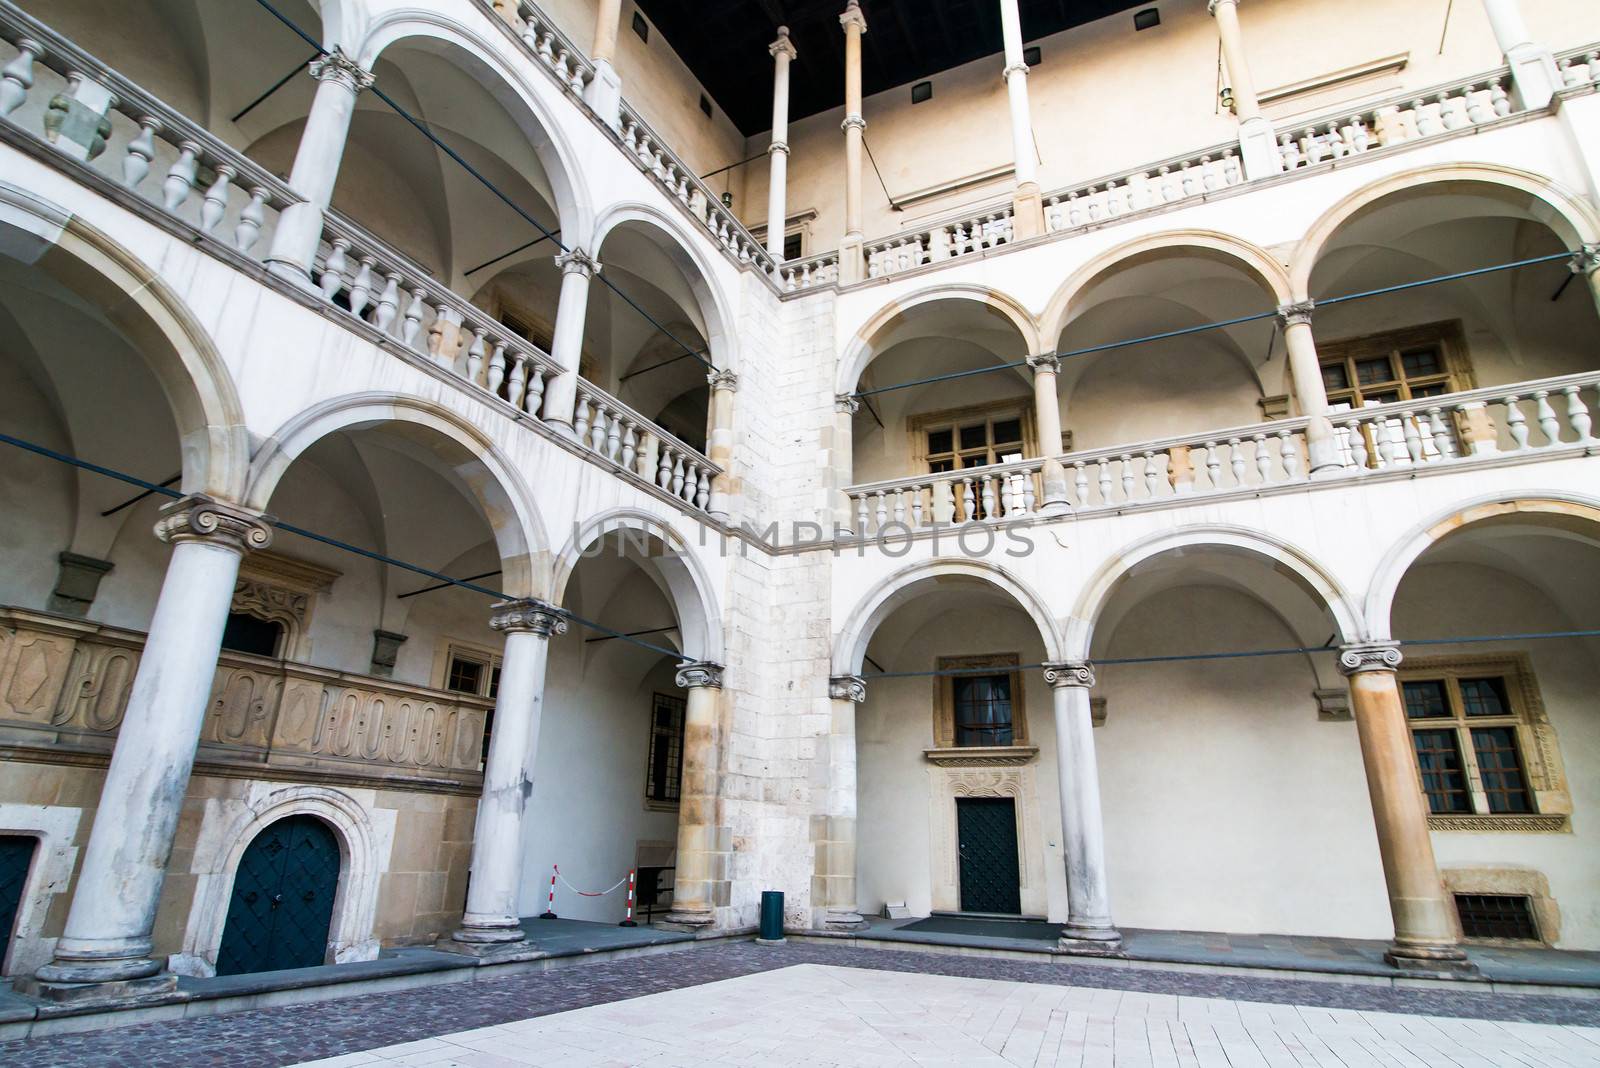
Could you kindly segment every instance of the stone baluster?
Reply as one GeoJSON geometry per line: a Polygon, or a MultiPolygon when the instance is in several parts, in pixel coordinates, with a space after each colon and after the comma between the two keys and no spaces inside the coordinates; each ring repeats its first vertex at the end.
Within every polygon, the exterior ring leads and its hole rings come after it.
{"type": "Polygon", "coordinates": [[[506,344],[504,340],[497,338],[494,343],[492,353],[488,362],[486,385],[489,392],[497,396],[501,396],[501,387],[505,383],[507,371],[506,344]]]}
{"type": "Polygon", "coordinates": [[[889,514],[885,489],[880,489],[875,492],[875,505],[874,514],[876,521],[876,529],[881,531],[888,522],[889,514]]]}
{"type": "Polygon", "coordinates": [[[1102,458],[1098,462],[1098,486],[1101,505],[1109,505],[1115,502],[1112,491],[1113,483],[1111,468],[1111,460],[1102,458]]]}
{"type": "MultiPolygon", "coordinates": [[[[547,371],[543,366],[530,360],[527,364],[529,368],[526,399],[521,409],[532,415],[537,415],[540,411],[545,388],[547,371]]],[[[519,366],[525,361],[519,359],[519,366]]]]}
{"type": "Polygon", "coordinates": [[[656,483],[660,489],[670,491],[673,467],[672,448],[664,443],[658,443],[658,465],[656,475],[656,483]]]}
{"type": "Polygon", "coordinates": [[[997,507],[997,499],[993,476],[986,475],[981,478],[981,501],[984,519],[993,519],[998,518],[997,507]]]}
{"type": "Polygon", "coordinates": [[[1206,464],[1209,489],[1218,490],[1222,488],[1221,475],[1221,461],[1217,441],[1207,441],[1204,446],[1206,451],[1206,464]]]}
{"type": "Polygon", "coordinates": [[[1279,432],[1279,451],[1286,481],[1296,481],[1300,476],[1300,452],[1298,444],[1292,431],[1286,429],[1279,432]]]}
{"type": "Polygon", "coordinates": [[[858,534],[864,535],[869,531],[869,519],[868,496],[865,492],[854,496],[855,506],[855,514],[858,534]]]}
{"type": "Polygon", "coordinates": [[[605,456],[614,462],[619,460],[621,446],[621,425],[624,418],[618,413],[613,413],[606,430],[605,449],[605,456]]]}
{"type": "Polygon", "coordinates": [[[421,332],[421,323],[426,312],[427,290],[419,286],[409,290],[410,300],[402,313],[401,339],[409,347],[416,348],[421,332]]]}
{"type": "Polygon", "coordinates": [[[254,246],[258,240],[265,221],[265,203],[270,193],[265,187],[255,186],[250,189],[250,200],[241,210],[240,215],[235,227],[234,240],[235,247],[241,252],[248,253],[254,246]]]}
{"type": "Polygon", "coordinates": [[[576,439],[580,444],[587,446],[590,420],[590,403],[588,397],[581,393],[576,397],[574,430],[576,439]]]}
{"type": "Polygon", "coordinates": [[[319,282],[324,300],[332,301],[335,296],[345,285],[344,273],[347,268],[347,255],[351,243],[345,238],[339,237],[332,240],[329,255],[325,258],[319,282]]]}
{"type": "Polygon", "coordinates": [[[637,429],[632,420],[625,422],[625,431],[621,440],[620,463],[623,468],[634,473],[637,455],[637,429]]]}
{"type": "Polygon", "coordinates": [[[682,499],[685,479],[685,461],[681,454],[673,448],[673,465],[671,470],[670,491],[673,496],[682,499]]]}
{"type": "Polygon", "coordinates": [[[1373,419],[1371,425],[1373,437],[1373,444],[1376,451],[1379,468],[1387,468],[1394,465],[1397,453],[1390,423],[1391,416],[1379,415],[1373,419]]]}
{"type": "MultiPolygon", "coordinates": [[[[1567,398],[1566,414],[1569,423],[1577,434],[1577,441],[1586,443],[1593,440],[1592,431],[1593,422],[1589,411],[1581,395],[1580,386],[1564,387],[1563,392],[1567,398]]],[[[1591,69],[1595,69],[1595,62],[1591,59],[1591,69]]]]}
{"type": "Polygon", "coordinates": [[[238,172],[229,164],[219,163],[214,168],[216,177],[204,193],[200,216],[200,227],[203,232],[209,234],[215,229],[225,215],[228,203],[228,195],[232,181],[238,172]]]}
{"type": "Polygon", "coordinates": [[[1362,421],[1359,417],[1349,418],[1345,424],[1352,468],[1359,473],[1363,473],[1368,470],[1369,458],[1362,427],[1362,421]]]}
{"type": "MultiPolygon", "coordinates": [[[[398,315],[399,296],[401,277],[398,273],[391,271],[385,273],[385,285],[379,296],[373,324],[382,332],[388,335],[398,315]]],[[[475,373],[468,376],[473,382],[478,381],[475,373]]]]}
{"type": "Polygon", "coordinates": [[[155,135],[162,127],[160,120],[152,116],[143,116],[139,119],[140,131],[128,144],[122,165],[123,173],[123,184],[130,189],[137,189],[149,172],[156,152],[155,135]]]}
{"type": "Polygon", "coordinates": [[[370,255],[363,255],[359,257],[360,266],[351,284],[349,295],[350,313],[358,318],[362,318],[370,300],[373,280],[373,269],[376,265],[376,259],[370,255]]]}
{"type": "Polygon", "coordinates": [[[1135,478],[1132,454],[1124,453],[1119,456],[1120,480],[1123,501],[1130,501],[1134,499],[1134,492],[1135,478]]]}
{"type": "Polygon", "coordinates": [[[923,486],[919,484],[910,487],[911,513],[912,526],[920,528],[924,522],[924,507],[923,486]]]}
{"type": "Polygon", "coordinates": [[[1503,402],[1506,408],[1506,423],[1508,431],[1513,439],[1514,447],[1518,451],[1527,449],[1529,444],[1529,430],[1526,424],[1526,419],[1520,407],[1520,397],[1516,395],[1506,396],[1503,402]]]}
{"type": "Polygon", "coordinates": [[[709,503],[711,490],[710,477],[710,470],[702,465],[699,471],[697,488],[693,503],[703,511],[707,509],[709,503]]]}
{"type": "Polygon", "coordinates": [[[1549,390],[1539,390],[1533,394],[1536,404],[1536,418],[1544,438],[1546,447],[1560,444],[1560,424],[1555,412],[1549,401],[1549,390]]]}
{"type": "Polygon", "coordinates": [[[186,202],[194,187],[197,173],[200,146],[192,141],[185,140],[179,144],[179,157],[168,170],[162,186],[164,207],[170,212],[175,212],[186,202]]]}
{"type": "Polygon", "coordinates": [[[1233,478],[1233,486],[1240,487],[1246,484],[1245,475],[1247,463],[1243,450],[1241,439],[1237,437],[1233,437],[1228,440],[1230,467],[1233,478]]]}
{"type": "Polygon", "coordinates": [[[1427,408],[1428,428],[1435,448],[1441,459],[1450,457],[1454,451],[1453,437],[1443,416],[1443,409],[1438,406],[1427,408]]]}
{"type": "Polygon", "coordinates": [[[15,43],[19,53],[0,70],[0,117],[7,117],[25,102],[34,83],[34,62],[45,53],[43,47],[31,38],[21,37],[15,43]]]}
{"type": "MultiPolygon", "coordinates": [[[[509,366],[505,368],[506,378],[506,389],[505,398],[511,406],[519,411],[523,411],[526,394],[528,359],[521,351],[511,350],[510,355],[509,366]]],[[[497,356],[505,352],[504,345],[497,348],[497,356]]],[[[495,365],[491,362],[491,381],[493,378],[495,365]]]]}
{"type": "Polygon", "coordinates": [[[596,398],[593,402],[593,412],[591,429],[586,443],[591,451],[603,456],[605,452],[605,446],[607,438],[607,428],[612,414],[606,406],[596,398]]]}
{"type": "Polygon", "coordinates": [[[1084,461],[1078,461],[1073,464],[1075,497],[1077,506],[1086,507],[1090,506],[1089,491],[1089,480],[1084,461]]]}
{"type": "Polygon", "coordinates": [[[1075,953],[1104,954],[1116,952],[1122,939],[1112,922],[1104,850],[1104,833],[1089,693],[1096,681],[1093,665],[1084,660],[1044,663],[1044,678],[1052,690],[1057,756],[1059,802],[1062,824],[1068,897],[1068,921],[1060,933],[1059,948],[1075,953]]]}
{"type": "Polygon", "coordinates": [[[1270,474],[1271,468],[1271,455],[1266,443],[1267,434],[1263,433],[1258,433],[1252,437],[1254,461],[1257,472],[1259,484],[1265,485],[1271,482],[1270,474]]]}

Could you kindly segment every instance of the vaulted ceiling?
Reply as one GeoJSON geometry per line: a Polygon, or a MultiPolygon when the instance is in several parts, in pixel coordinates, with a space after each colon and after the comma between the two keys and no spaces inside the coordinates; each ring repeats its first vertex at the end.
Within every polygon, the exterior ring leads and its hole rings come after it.
{"type": "MultiPolygon", "coordinates": [[[[845,8],[845,0],[636,0],[641,10],[746,136],[770,129],[772,62],[767,50],[779,25],[787,25],[799,54],[791,75],[791,118],[801,118],[842,104],[844,37],[837,18],[845,8]]],[[[867,94],[905,84],[1002,50],[999,0],[860,0],[868,25],[863,51],[863,86],[867,94]]],[[[1155,0],[1018,0],[1024,40],[1031,41],[1120,11],[1160,6],[1155,0]]]]}

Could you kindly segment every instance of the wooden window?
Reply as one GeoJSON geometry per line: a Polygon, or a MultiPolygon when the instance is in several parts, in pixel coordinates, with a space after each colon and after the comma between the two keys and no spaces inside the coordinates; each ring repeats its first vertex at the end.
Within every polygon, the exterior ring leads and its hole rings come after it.
{"type": "Polygon", "coordinates": [[[1400,685],[1422,789],[1435,816],[1530,817],[1541,812],[1539,784],[1557,811],[1570,810],[1552,735],[1545,720],[1526,656],[1490,657],[1411,663],[1401,674],[1400,685]]]}
{"type": "Polygon", "coordinates": [[[1026,403],[1004,402],[994,405],[930,413],[912,418],[910,422],[914,455],[928,473],[940,473],[981,467],[1002,462],[1004,457],[1011,454],[1032,455],[1036,452],[1030,411],[1026,403]]]}
{"type": "Polygon", "coordinates": [[[452,642],[446,646],[440,671],[439,688],[452,692],[493,699],[497,696],[501,670],[500,656],[489,650],[452,642]]]}
{"type": "Polygon", "coordinates": [[[652,699],[645,797],[647,807],[676,807],[680,801],[686,704],[684,698],[655,692],[652,699]]]}
{"type": "Polygon", "coordinates": [[[1023,702],[1024,690],[1019,655],[1007,653],[937,658],[936,669],[960,673],[935,676],[934,740],[936,748],[1003,747],[1029,745],[1023,702]]]}
{"type": "Polygon", "coordinates": [[[1011,677],[1007,672],[990,675],[959,676],[952,679],[956,747],[977,746],[1009,746],[1013,741],[1012,701],[1011,677]]]}
{"type": "Polygon", "coordinates": [[[1459,323],[1444,322],[1318,345],[1322,374],[1330,406],[1350,408],[1437,396],[1473,387],[1459,323]]]}

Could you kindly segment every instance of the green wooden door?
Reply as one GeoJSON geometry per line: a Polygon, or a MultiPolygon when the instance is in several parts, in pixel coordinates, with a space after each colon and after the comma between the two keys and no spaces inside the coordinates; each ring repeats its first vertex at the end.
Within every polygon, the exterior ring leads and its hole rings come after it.
{"type": "Polygon", "coordinates": [[[960,890],[960,909],[965,912],[1020,914],[1020,880],[1015,802],[1009,798],[957,798],[960,890]]]}
{"type": "Polygon", "coordinates": [[[239,864],[217,963],[218,976],[314,966],[324,964],[340,867],[340,854],[336,838],[326,824],[312,816],[297,815],[280,820],[266,827],[247,848],[239,864]]]}

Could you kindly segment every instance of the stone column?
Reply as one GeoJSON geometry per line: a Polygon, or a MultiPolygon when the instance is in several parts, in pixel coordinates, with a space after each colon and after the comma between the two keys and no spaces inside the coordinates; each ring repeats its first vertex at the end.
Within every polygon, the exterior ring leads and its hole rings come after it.
{"type": "Polygon", "coordinates": [[[1017,0],[1000,0],[1000,6],[1005,65],[1003,74],[1008,93],[1014,164],[1014,235],[1018,240],[1044,233],[1044,219],[1037,170],[1037,161],[1027,87],[1028,68],[1023,58],[1023,44],[1017,0]]]}
{"type": "Polygon", "coordinates": [[[683,748],[674,899],[663,926],[694,931],[711,929],[716,923],[716,908],[729,905],[731,838],[730,831],[719,823],[718,802],[719,708],[724,667],[710,662],[685,662],[676,673],[677,684],[688,689],[683,748]]]}
{"type": "Polygon", "coordinates": [[[860,400],[848,394],[839,394],[834,397],[834,415],[830,453],[832,490],[832,517],[835,528],[842,533],[854,533],[855,521],[851,502],[845,490],[852,482],[853,462],[853,417],[860,409],[860,400]]]}
{"type": "Polygon", "coordinates": [[[1455,920],[1438,872],[1431,843],[1424,795],[1421,789],[1403,704],[1395,673],[1402,659],[1397,642],[1385,641],[1346,645],[1340,649],[1339,670],[1348,677],[1353,713],[1356,722],[1396,936],[1385,957],[1396,967],[1470,969],[1458,942],[1455,920]]]}
{"type": "Polygon", "coordinates": [[[270,270],[299,283],[310,285],[316,250],[322,233],[324,213],[331,201],[358,94],[373,83],[374,75],[337,49],[310,62],[308,69],[318,84],[287,184],[304,200],[286,207],[279,218],[267,259],[270,270]]]}
{"type": "Polygon", "coordinates": [[[847,9],[839,18],[845,33],[845,117],[841,125],[845,133],[846,231],[840,245],[840,281],[846,284],[861,280],[864,274],[862,200],[863,137],[866,124],[862,114],[861,64],[861,38],[868,28],[857,0],[849,0],[847,9]]]}
{"type": "Polygon", "coordinates": [[[1557,66],[1549,47],[1534,40],[1522,16],[1519,0],[1483,0],[1492,31],[1511,71],[1517,100],[1526,109],[1538,109],[1546,107],[1562,84],[1557,66]]]}
{"type": "Polygon", "coordinates": [[[711,425],[707,442],[707,458],[723,472],[713,479],[707,511],[715,518],[726,520],[730,513],[729,501],[734,488],[732,472],[734,435],[733,426],[734,403],[737,387],[737,375],[729,370],[713,370],[706,376],[711,389],[711,425]]]}
{"type": "Polygon", "coordinates": [[[62,1001],[171,991],[176,981],[151,954],[153,925],[215,673],[223,632],[243,555],[271,544],[272,531],[261,515],[200,495],[190,495],[163,508],[154,533],[173,548],[105,780],[64,929],[52,962],[37,972],[41,994],[62,1001]]]}
{"type": "Polygon", "coordinates": [[[1121,936],[1112,923],[1104,855],[1104,836],[1097,765],[1092,734],[1090,691],[1095,682],[1094,666],[1085,660],[1044,664],[1044,675],[1053,692],[1058,774],[1070,916],[1060,935],[1059,946],[1066,951],[1088,954],[1110,954],[1120,949],[1121,936]]]}
{"type": "Polygon", "coordinates": [[[1332,425],[1328,415],[1329,404],[1311,325],[1314,301],[1281,306],[1278,311],[1279,322],[1283,331],[1290,373],[1301,414],[1308,419],[1307,441],[1311,477],[1326,476],[1342,470],[1332,425]]]}
{"type": "Polygon", "coordinates": [[[771,139],[768,150],[770,167],[769,195],[766,246],[775,262],[783,263],[786,232],[786,187],[787,165],[790,148],[787,141],[788,127],[790,64],[797,56],[797,51],[790,40],[788,28],[780,25],[777,38],[768,48],[774,59],[773,113],[771,139]]]}
{"type": "Polygon", "coordinates": [[[821,787],[822,803],[811,817],[811,838],[814,848],[814,873],[812,881],[812,903],[815,926],[832,930],[856,930],[866,926],[866,922],[857,910],[856,875],[857,754],[856,749],[856,705],[865,700],[865,683],[859,676],[838,676],[828,679],[831,714],[830,728],[817,759],[824,766],[825,784],[821,787]]]}
{"type": "Polygon", "coordinates": [[[587,309],[590,278],[601,268],[599,264],[580,248],[574,248],[554,258],[562,273],[551,354],[561,371],[546,384],[541,415],[554,428],[572,437],[578,377],[587,309]]]}
{"type": "Polygon", "coordinates": [[[1043,490],[1040,512],[1045,515],[1063,515],[1070,509],[1065,471],[1056,457],[1060,455],[1062,438],[1057,381],[1060,361],[1053,353],[1027,358],[1033,373],[1035,420],[1041,455],[1044,459],[1042,467],[1043,490]]]}
{"type": "Polygon", "coordinates": [[[467,903],[461,927],[452,936],[452,942],[479,953],[496,946],[528,941],[520,922],[518,897],[523,875],[524,822],[536,757],[550,636],[567,632],[567,624],[550,605],[536,599],[503,601],[494,605],[489,626],[505,634],[501,671],[481,797],[476,815],[467,903]]]}
{"type": "Polygon", "coordinates": [[[1576,274],[1583,275],[1599,311],[1600,309],[1600,244],[1586,244],[1580,251],[1574,254],[1569,264],[1570,269],[1576,274]]]}
{"type": "Polygon", "coordinates": [[[592,109],[614,129],[620,130],[621,80],[614,67],[614,63],[620,20],[621,0],[598,0],[597,18],[591,54],[595,77],[585,88],[585,96],[592,109]]]}
{"type": "Polygon", "coordinates": [[[1209,0],[1208,8],[1214,17],[1217,25],[1226,69],[1239,123],[1241,156],[1246,178],[1257,179],[1282,172],[1282,165],[1272,124],[1261,112],[1249,67],[1237,13],[1238,0],[1209,0]]]}

